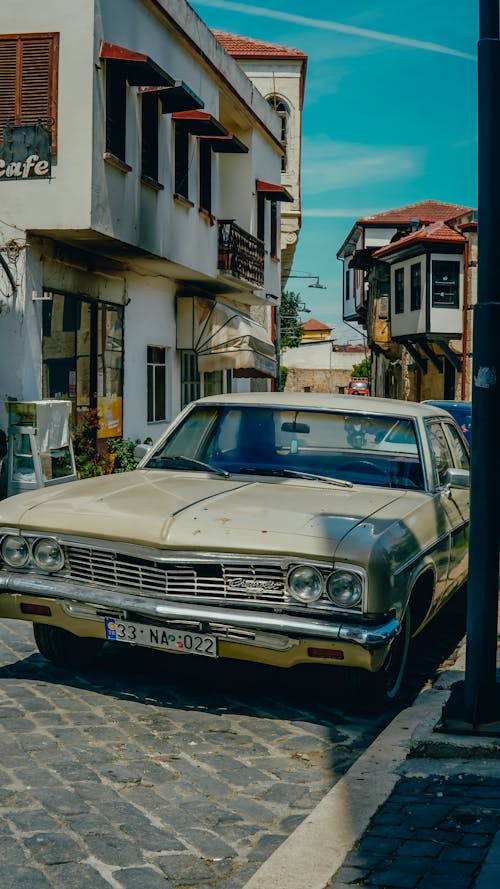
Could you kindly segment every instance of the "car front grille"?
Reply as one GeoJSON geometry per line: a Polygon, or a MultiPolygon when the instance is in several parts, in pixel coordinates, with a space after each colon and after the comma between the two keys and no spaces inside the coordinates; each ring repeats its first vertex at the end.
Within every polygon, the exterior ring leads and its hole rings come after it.
{"type": "Polygon", "coordinates": [[[157,562],[119,553],[88,547],[72,545],[66,547],[66,561],[71,579],[103,587],[132,591],[139,595],[156,598],[196,599],[207,601],[245,602],[266,605],[283,605],[289,603],[289,596],[285,588],[286,568],[276,564],[234,561],[212,562],[157,562]]]}

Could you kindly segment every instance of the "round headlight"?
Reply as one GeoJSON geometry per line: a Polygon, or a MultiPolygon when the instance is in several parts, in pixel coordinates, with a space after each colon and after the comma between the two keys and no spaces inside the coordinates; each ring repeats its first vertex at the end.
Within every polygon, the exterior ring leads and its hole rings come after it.
{"type": "Polygon", "coordinates": [[[59,571],[64,565],[64,556],[61,548],[55,540],[48,538],[40,538],[34,545],[32,551],[34,561],[39,568],[46,571],[59,571]]]}
{"type": "Polygon", "coordinates": [[[316,568],[309,566],[300,566],[291,570],[287,579],[288,587],[292,596],[297,600],[304,603],[314,602],[318,600],[322,594],[323,590],[323,579],[321,574],[316,568]]]}
{"type": "Polygon", "coordinates": [[[4,561],[9,567],[18,568],[24,567],[27,563],[29,559],[29,548],[26,541],[23,537],[16,535],[8,535],[3,538],[1,546],[1,554],[4,561]]]}
{"type": "Polygon", "coordinates": [[[349,608],[357,605],[361,601],[362,595],[362,581],[359,575],[349,571],[336,571],[330,575],[327,581],[327,592],[332,601],[339,607],[349,608]]]}

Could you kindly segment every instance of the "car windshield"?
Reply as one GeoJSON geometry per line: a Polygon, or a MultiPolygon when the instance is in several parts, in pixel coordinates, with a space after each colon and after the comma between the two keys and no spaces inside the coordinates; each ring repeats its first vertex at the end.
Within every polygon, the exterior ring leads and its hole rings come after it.
{"type": "Polygon", "coordinates": [[[284,476],[307,474],[354,483],[401,488],[423,488],[423,474],[413,419],[381,415],[271,407],[234,405],[196,405],[158,446],[146,462],[145,468],[193,471],[213,471],[218,473],[284,476]]]}

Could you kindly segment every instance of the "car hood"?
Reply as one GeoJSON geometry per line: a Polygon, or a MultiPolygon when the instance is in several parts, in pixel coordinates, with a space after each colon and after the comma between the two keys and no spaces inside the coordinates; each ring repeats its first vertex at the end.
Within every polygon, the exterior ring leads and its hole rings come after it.
{"type": "Polygon", "coordinates": [[[396,500],[409,496],[406,492],[366,486],[343,488],[320,482],[295,479],[226,479],[197,472],[176,472],[153,470],[138,470],[132,472],[58,485],[9,498],[0,503],[0,525],[40,531],[88,537],[179,550],[199,550],[272,554],[280,553],[331,558],[340,542],[347,533],[374,513],[384,510],[394,518],[396,500]]]}

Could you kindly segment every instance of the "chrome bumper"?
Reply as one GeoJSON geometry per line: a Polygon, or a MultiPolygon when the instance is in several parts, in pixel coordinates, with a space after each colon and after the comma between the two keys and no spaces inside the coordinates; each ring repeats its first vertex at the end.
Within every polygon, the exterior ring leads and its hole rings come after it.
{"type": "Polygon", "coordinates": [[[248,612],[229,608],[220,608],[198,605],[183,604],[137,596],[94,586],[85,588],[66,580],[0,572],[0,594],[8,592],[79,602],[103,608],[128,611],[164,621],[173,620],[183,620],[296,635],[307,638],[322,638],[334,641],[357,644],[368,651],[388,645],[400,630],[400,623],[392,618],[381,625],[365,626],[321,619],[297,617],[290,615],[248,612]]]}

